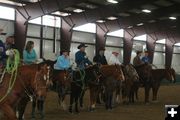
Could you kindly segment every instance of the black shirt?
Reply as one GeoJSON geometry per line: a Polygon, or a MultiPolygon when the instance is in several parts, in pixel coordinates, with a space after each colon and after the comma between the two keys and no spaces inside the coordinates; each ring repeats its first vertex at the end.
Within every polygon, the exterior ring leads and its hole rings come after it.
{"type": "Polygon", "coordinates": [[[105,56],[103,55],[104,56],[98,55],[97,55],[93,58],[93,62],[95,62],[99,64],[106,65],[107,65],[107,61],[105,56]]]}

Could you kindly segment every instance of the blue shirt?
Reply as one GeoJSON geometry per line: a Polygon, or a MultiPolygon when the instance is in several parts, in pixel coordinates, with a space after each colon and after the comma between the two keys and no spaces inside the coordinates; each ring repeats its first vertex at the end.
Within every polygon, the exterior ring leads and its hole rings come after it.
{"type": "Polygon", "coordinates": [[[149,63],[150,61],[148,57],[146,56],[144,56],[141,60],[145,63],[149,63]]]}
{"type": "Polygon", "coordinates": [[[86,57],[86,53],[84,52],[78,51],[77,53],[76,51],[75,57],[75,61],[77,65],[77,67],[81,68],[79,69],[84,69],[87,65],[91,65],[93,63],[86,57]]]}
{"type": "Polygon", "coordinates": [[[54,65],[54,69],[59,70],[68,70],[66,69],[70,68],[70,61],[67,57],[66,59],[64,55],[62,55],[58,57],[57,60],[57,61],[54,65]]]}
{"type": "Polygon", "coordinates": [[[32,64],[37,60],[37,56],[35,50],[33,49],[32,51],[28,52],[26,51],[28,50],[24,50],[23,53],[23,60],[25,64],[32,64]]]}
{"type": "Polygon", "coordinates": [[[0,40],[0,64],[5,64],[6,55],[5,51],[5,47],[4,43],[0,40]]]}

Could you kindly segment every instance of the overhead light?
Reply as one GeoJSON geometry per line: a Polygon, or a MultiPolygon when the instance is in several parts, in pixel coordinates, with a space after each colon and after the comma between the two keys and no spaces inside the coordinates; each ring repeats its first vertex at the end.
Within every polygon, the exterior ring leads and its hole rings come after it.
{"type": "Polygon", "coordinates": [[[171,17],[173,16],[169,17],[169,19],[174,20],[176,20],[176,17],[171,17]]]}
{"type": "Polygon", "coordinates": [[[104,20],[97,20],[96,22],[100,23],[104,23],[106,21],[104,20]]]}
{"type": "Polygon", "coordinates": [[[85,10],[80,9],[77,9],[73,10],[73,12],[78,13],[80,13],[84,11],[85,10]]]}
{"type": "Polygon", "coordinates": [[[111,16],[111,17],[106,18],[109,20],[116,20],[118,18],[116,17],[111,16]]]}
{"type": "Polygon", "coordinates": [[[128,29],[133,28],[133,26],[129,26],[126,28],[130,28],[128,29]]]}
{"type": "Polygon", "coordinates": [[[58,11],[51,14],[62,16],[63,16],[63,17],[71,15],[70,13],[62,12],[58,11]]]}
{"type": "Polygon", "coordinates": [[[111,3],[116,4],[119,2],[115,0],[107,0],[107,2],[111,3]]]}
{"type": "Polygon", "coordinates": [[[138,23],[140,24],[137,24],[137,26],[141,26],[145,24],[142,23],[138,23]]]}
{"type": "Polygon", "coordinates": [[[147,9],[143,9],[142,12],[147,13],[151,13],[151,11],[147,9]]]}

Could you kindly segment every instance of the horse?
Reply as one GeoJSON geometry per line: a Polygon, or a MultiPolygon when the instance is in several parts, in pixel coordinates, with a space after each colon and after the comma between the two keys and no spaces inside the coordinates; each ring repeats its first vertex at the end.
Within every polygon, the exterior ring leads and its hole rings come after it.
{"type": "Polygon", "coordinates": [[[160,84],[163,79],[165,79],[169,80],[169,81],[174,83],[176,79],[175,72],[176,71],[172,68],[166,68],[164,69],[152,69],[152,81],[151,86],[153,94],[152,102],[153,100],[153,102],[157,102],[157,94],[160,87],[160,84]]]}
{"type": "MultiPolygon", "coordinates": [[[[149,103],[149,96],[150,86],[152,79],[152,73],[151,75],[152,66],[150,64],[146,63],[144,64],[142,64],[138,66],[134,66],[134,67],[136,70],[139,76],[139,83],[142,84],[145,90],[145,101],[144,99],[145,103],[149,103]]],[[[137,85],[137,90],[134,92],[138,91],[138,89],[140,85],[138,87],[137,85]]]]}
{"type": "Polygon", "coordinates": [[[137,72],[133,66],[132,64],[127,64],[129,65],[125,65],[123,68],[123,72],[125,77],[125,81],[121,84],[123,84],[122,87],[122,95],[123,103],[132,103],[130,102],[134,103],[134,94],[136,94],[136,100],[137,98],[137,93],[136,93],[139,83],[139,76],[137,72]]]}
{"type": "Polygon", "coordinates": [[[90,87],[90,111],[94,111],[95,109],[96,99],[99,94],[99,93],[101,90],[101,86],[103,86],[105,91],[104,94],[105,98],[105,102],[106,106],[105,104],[106,109],[112,109],[112,100],[113,96],[112,95],[115,90],[116,90],[117,93],[115,94],[119,93],[121,86],[121,82],[125,80],[124,75],[122,71],[122,69],[120,65],[102,65],[100,68],[101,77],[99,78],[100,84],[99,86],[95,86],[95,85],[90,87]]]}
{"type": "Polygon", "coordinates": [[[98,83],[99,79],[99,66],[97,64],[89,66],[83,70],[79,70],[73,71],[73,80],[71,84],[71,88],[70,101],[69,112],[72,113],[73,113],[73,109],[72,108],[74,103],[75,105],[75,112],[78,113],[79,113],[78,105],[78,101],[80,103],[80,107],[83,107],[83,97],[85,93],[85,91],[88,86],[88,84],[94,84],[98,83]]]}
{"type": "Polygon", "coordinates": [[[36,95],[39,97],[44,96],[45,93],[46,95],[46,89],[45,91],[46,86],[49,82],[48,76],[49,74],[48,66],[47,65],[44,65],[40,66],[36,66],[40,69],[38,69],[33,66],[29,67],[30,66],[22,66],[18,67],[17,73],[14,75],[15,74],[5,73],[4,75],[2,84],[0,88],[0,96],[2,96],[0,99],[0,109],[1,109],[8,120],[17,120],[16,114],[15,111],[16,105],[17,105],[19,100],[24,96],[21,95],[25,94],[29,95],[32,94],[36,95]],[[38,89],[40,88],[44,88],[43,89],[38,89]]]}

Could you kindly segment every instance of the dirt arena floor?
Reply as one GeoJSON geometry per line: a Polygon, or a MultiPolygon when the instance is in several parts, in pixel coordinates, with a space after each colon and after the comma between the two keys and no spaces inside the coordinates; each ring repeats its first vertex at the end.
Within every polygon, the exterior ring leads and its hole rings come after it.
{"type": "MultiPolygon", "coordinates": [[[[180,85],[168,85],[160,87],[158,99],[160,101],[157,103],[150,103],[149,105],[145,105],[143,101],[144,99],[144,89],[140,89],[139,94],[139,101],[134,104],[126,105],[120,104],[117,106],[111,111],[106,111],[103,105],[98,105],[97,108],[95,112],[88,112],[88,106],[89,100],[88,91],[85,98],[85,106],[84,110],[81,110],[80,114],[70,114],[66,111],[62,111],[62,107],[60,107],[57,102],[57,97],[56,93],[52,92],[48,92],[48,96],[46,101],[45,120],[164,120],[165,114],[165,110],[164,108],[165,104],[180,104],[180,94],[179,96],[180,90],[180,85]]],[[[26,120],[30,120],[30,116],[31,106],[30,108],[31,103],[29,103],[25,116],[26,120]]],[[[68,103],[68,97],[67,99],[67,105],[68,103]]],[[[38,117],[35,119],[38,120],[38,117]]]]}

